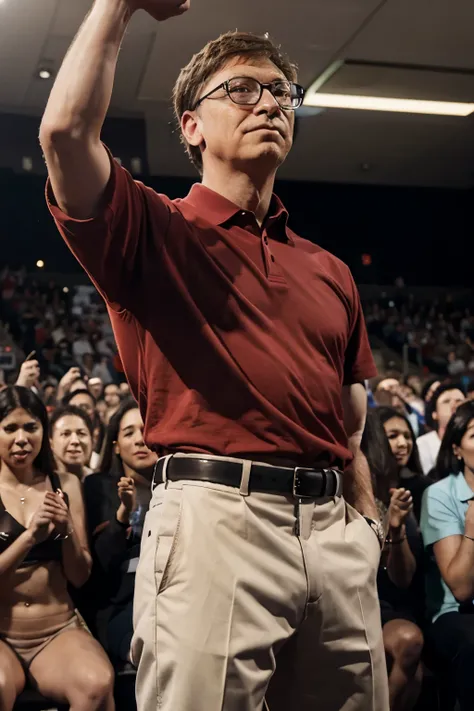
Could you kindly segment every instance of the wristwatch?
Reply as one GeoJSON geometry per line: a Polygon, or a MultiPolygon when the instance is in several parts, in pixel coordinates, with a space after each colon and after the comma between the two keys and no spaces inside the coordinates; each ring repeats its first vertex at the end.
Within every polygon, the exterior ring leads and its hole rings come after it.
{"type": "Polygon", "coordinates": [[[381,521],[376,521],[366,516],[362,516],[365,520],[377,537],[381,550],[382,550],[384,545],[385,539],[385,533],[383,525],[381,521]]]}

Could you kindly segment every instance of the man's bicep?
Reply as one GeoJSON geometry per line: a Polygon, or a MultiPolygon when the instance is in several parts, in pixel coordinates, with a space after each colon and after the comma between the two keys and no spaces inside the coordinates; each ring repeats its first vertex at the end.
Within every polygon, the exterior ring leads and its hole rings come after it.
{"type": "Polygon", "coordinates": [[[61,235],[76,258],[87,273],[100,293],[112,308],[134,308],[143,289],[144,273],[158,262],[158,255],[168,229],[170,218],[170,201],[135,181],[127,171],[117,164],[104,147],[110,168],[110,176],[95,217],[84,220],[75,219],[64,213],[57,204],[49,182],[47,189],[48,205],[61,235]]]}

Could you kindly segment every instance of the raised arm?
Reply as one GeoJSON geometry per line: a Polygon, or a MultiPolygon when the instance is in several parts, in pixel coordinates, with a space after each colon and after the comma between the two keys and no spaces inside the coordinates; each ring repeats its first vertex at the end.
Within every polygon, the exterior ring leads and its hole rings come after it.
{"type": "Polygon", "coordinates": [[[100,140],[101,131],[110,102],[120,46],[132,13],[141,6],[160,20],[184,12],[189,4],[178,0],[96,0],[69,50],[56,79],[41,123],[40,138],[56,202],[62,211],[75,219],[88,219],[96,215],[111,174],[110,159],[100,140]]]}
{"type": "Polygon", "coordinates": [[[106,150],[100,140],[101,130],[110,102],[119,50],[131,14],[126,0],[97,0],[79,31],[65,58],[52,89],[40,129],[40,141],[44,153],[55,198],[62,211],[77,219],[85,219],[95,216],[110,176],[110,161],[106,150]]]}

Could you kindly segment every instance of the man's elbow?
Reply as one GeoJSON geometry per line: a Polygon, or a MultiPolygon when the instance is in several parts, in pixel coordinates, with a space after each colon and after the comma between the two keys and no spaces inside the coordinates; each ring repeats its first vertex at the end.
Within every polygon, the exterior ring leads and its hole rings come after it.
{"type": "Polygon", "coordinates": [[[53,121],[44,117],[41,123],[39,133],[39,141],[46,158],[53,153],[59,154],[67,152],[84,151],[84,147],[88,145],[92,146],[100,142],[100,132],[97,134],[90,130],[85,130],[81,125],[76,122],[70,122],[66,120],[57,120],[53,121]]]}

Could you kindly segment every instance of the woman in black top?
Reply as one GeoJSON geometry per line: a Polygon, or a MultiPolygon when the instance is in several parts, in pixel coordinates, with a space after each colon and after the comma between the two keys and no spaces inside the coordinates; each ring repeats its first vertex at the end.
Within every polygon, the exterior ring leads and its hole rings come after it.
{"type": "Polygon", "coordinates": [[[390,448],[381,419],[377,411],[371,410],[368,414],[361,447],[367,458],[372,476],[375,496],[381,515],[386,521],[388,533],[378,572],[377,582],[381,611],[384,644],[389,675],[390,711],[408,711],[414,708],[420,692],[423,673],[420,659],[423,647],[423,636],[417,622],[421,615],[417,602],[423,599],[423,579],[421,573],[422,544],[413,512],[413,501],[410,491],[399,484],[399,468],[390,448]]]}
{"type": "Polygon", "coordinates": [[[96,585],[103,592],[97,619],[97,631],[99,638],[114,661],[128,661],[133,628],[132,615],[135,572],[138,560],[143,523],[151,497],[151,478],[157,456],[146,447],[143,438],[143,423],[136,402],[130,399],[124,402],[109,423],[100,474],[93,474],[86,479],[84,486],[88,522],[92,540],[93,552],[97,567],[96,585]]]}
{"type": "Polygon", "coordinates": [[[396,486],[410,489],[413,499],[415,519],[419,522],[421,509],[421,504],[424,491],[434,481],[423,473],[419,458],[415,435],[408,419],[393,408],[387,407],[378,407],[375,411],[384,427],[397,467],[397,473],[396,486]]]}
{"type": "Polygon", "coordinates": [[[8,711],[12,709],[16,698],[30,680],[43,695],[83,711],[102,709],[113,710],[113,671],[102,649],[84,628],[76,612],[68,591],[68,583],[77,588],[84,584],[90,574],[91,558],[88,547],[80,482],[73,474],[54,474],[54,462],[49,442],[47,413],[43,404],[31,390],[20,387],[8,387],[0,392],[0,697],[0,709],[8,711]]]}

